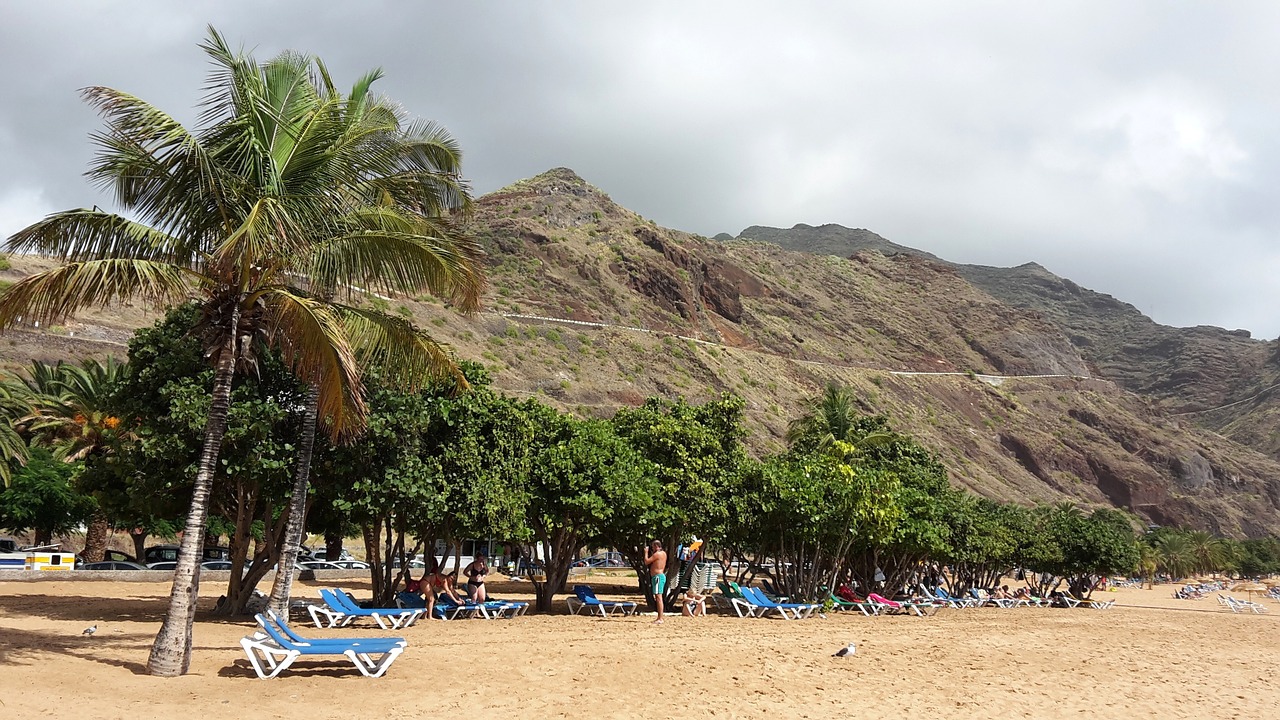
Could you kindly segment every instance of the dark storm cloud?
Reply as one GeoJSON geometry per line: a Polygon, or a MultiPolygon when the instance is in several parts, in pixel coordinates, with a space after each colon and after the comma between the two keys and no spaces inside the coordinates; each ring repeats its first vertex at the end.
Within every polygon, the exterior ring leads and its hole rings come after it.
{"type": "Polygon", "coordinates": [[[207,65],[196,46],[209,22],[263,58],[288,47],[320,54],[343,83],[378,65],[388,72],[379,88],[417,115],[443,122],[464,145],[467,173],[480,193],[558,165],[570,166],[623,204],[663,224],[709,235],[754,224],[839,223],[871,230],[956,261],[1011,265],[1034,260],[1078,282],[1132,303],[1161,322],[1246,327],[1268,337],[1280,332],[1273,308],[1280,287],[1277,203],[1277,51],[1271,35],[1280,15],[1274,3],[1191,4],[1147,3],[883,3],[833,8],[831,3],[228,3],[7,3],[0,12],[0,159],[0,232],[6,235],[52,209],[109,202],[79,177],[92,151],[85,137],[98,123],[74,91],[92,83],[126,89],[188,120],[194,116],[207,65]]]}

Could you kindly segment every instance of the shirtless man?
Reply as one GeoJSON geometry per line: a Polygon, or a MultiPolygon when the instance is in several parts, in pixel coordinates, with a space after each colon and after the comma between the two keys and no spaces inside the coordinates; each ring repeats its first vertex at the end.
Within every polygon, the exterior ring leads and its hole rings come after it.
{"type": "Polygon", "coordinates": [[[651,582],[651,587],[657,607],[657,617],[654,624],[662,624],[664,615],[664,606],[663,596],[665,591],[666,579],[665,568],[667,559],[667,555],[660,540],[654,540],[645,550],[644,562],[649,571],[651,582]]]}

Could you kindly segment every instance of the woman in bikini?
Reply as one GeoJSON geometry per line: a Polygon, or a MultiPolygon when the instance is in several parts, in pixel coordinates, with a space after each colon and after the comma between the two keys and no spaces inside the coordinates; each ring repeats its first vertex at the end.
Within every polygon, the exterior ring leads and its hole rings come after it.
{"type": "Polygon", "coordinates": [[[419,583],[419,589],[424,595],[427,607],[427,614],[428,618],[434,617],[434,609],[437,593],[442,592],[449,596],[457,605],[464,605],[465,601],[458,595],[455,589],[453,576],[445,574],[440,571],[438,562],[433,555],[428,555],[427,567],[419,583]]]}
{"type": "Polygon", "coordinates": [[[484,582],[489,570],[485,557],[481,553],[463,571],[467,578],[467,588],[473,602],[482,604],[487,598],[484,582]]]}

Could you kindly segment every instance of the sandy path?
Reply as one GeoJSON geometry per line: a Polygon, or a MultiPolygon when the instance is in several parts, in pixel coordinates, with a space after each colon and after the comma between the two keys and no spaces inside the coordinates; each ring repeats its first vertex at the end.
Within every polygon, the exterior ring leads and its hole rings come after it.
{"type": "MultiPolygon", "coordinates": [[[[898,717],[917,720],[940,716],[1045,717],[1261,718],[1280,705],[1280,604],[1267,615],[1232,615],[1211,600],[1174,601],[1165,589],[1111,593],[1122,605],[1110,611],[1039,609],[944,610],[931,618],[838,616],[799,622],[715,616],[697,619],[675,618],[656,628],[645,618],[604,620],[553,614],[498,622],[423,622],[405,632],[411,646],[383,679],[369,680],[338,664],[301,662],[276,681],[254,678],[236,642],[249,631],[248,623],[222,621],[202,615],[197,626],[195,661],[190,676],[162,681],[141,673],[168,591],[161,583],[0,583],[0,701],[9,718],[177,718],[197,712],[202,720],[254,717],[340,718],[450,716],[482,717],[673,717],[694,714],[716,717],[898,717]],[[859,648],[854,659],[833,659],[829,654],[852,640],[859,648]],[[84,638],[79,631],[96,622],[99,634],[84,638]]],[[[503,596],[519,598],[518,585],[496,585],[503,596]]],[[[220,588],[206,586],[203,596],[216,596],[220,588]]],[[[345,633],[381,634],[363,627],[345,633]]],[[[308,629],[315,636],[341,633],[308,629]]]]}

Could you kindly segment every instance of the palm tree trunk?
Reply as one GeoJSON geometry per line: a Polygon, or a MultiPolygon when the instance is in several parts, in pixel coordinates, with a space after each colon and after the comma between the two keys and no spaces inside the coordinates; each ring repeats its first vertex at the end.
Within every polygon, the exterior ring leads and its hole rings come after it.
{"type": "Polygon", "coordinates": [[[168,611],[161,628],[154,641],[148,661],[148,671],[154,675],[170,677],[185,674],[189,669],[192,641],[192,629],[198,596],[200,564],[212,482],[227,423],[236,358],[239,311],[238,305],[232,313],[229,338],[219,354],[215,373],[210,410],[205,430],[200,463],[193,489],[191,502],[176,563],[168,611]]]}
{"type": "Polygon", "coordinates": [[[300,434],[300,440],[295,479],[292,491],[283,546],[270,597],[270,606],[281,618],[287,618],[294,569],[302,541],[306,515],[309,474],[314,445],[314,439],[318,416],[318,387],[312,384],[308,389],[306,410],[300,434]]]}
{"type": "Polygon", "coordinates": [[[97,509],[91,516],[87,527],[83,555],[86,562],[99,562],[103,560],[107,544],[107,539],[110,528],[110,523],[106,515],[101,509],[97,509]]]}

